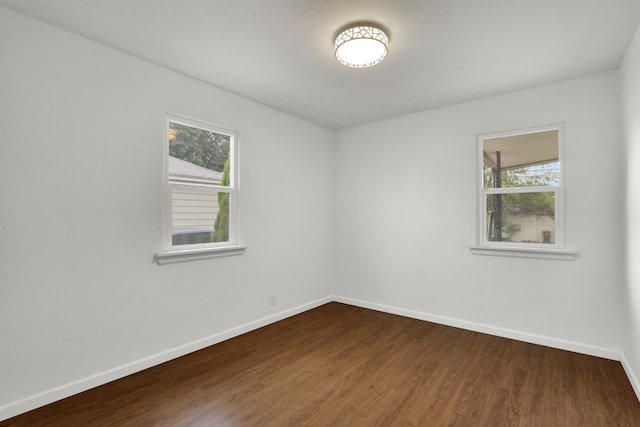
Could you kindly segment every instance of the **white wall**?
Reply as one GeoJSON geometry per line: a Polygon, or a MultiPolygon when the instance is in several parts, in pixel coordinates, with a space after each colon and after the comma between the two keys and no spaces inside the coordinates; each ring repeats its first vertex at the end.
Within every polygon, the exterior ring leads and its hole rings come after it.
{"type": "Polygon", "coordinates": [[[0,419],[111,378],[150,365],[221,338],[328,300],[334,280],[332,252],[333,236],[333,176],[334,136],[332,132],[157,66],[0,8],[0,327],[0,419]],[[161,266],[153,264],[154,253],[161,249],[163,136],[165,113],[180,114],[239,131],[241,177],[240,198],[242,238],[249,248],[244,256],[161,266]],[[269,293],[278,292],[278,306],[269,306],[269,293]]]}
{"type": "Polygon", "coordinates": [[[625,366],[636,392],[640,399],[640,30],[639,28],[628,50],[621,68],[624,109],[624,122],[627,178],[626,185],[626,221],[627,231],[626,250],[627,278],[625,291],[626,313],[623,344],[622,348],[625,366]]]}
{"type": "Polygon", "coordinates": [[[342,301],[584,352],[614,358],[619,356],[623,275],[623,183],[618,72],[611,72],[378,122],[338,132],[336,144],[338,233],[336,293],[342,301]],[[538,260],[471,255],[469,248],[475,243],[477,206],[477,135],[535,127],[560,122],[565,124],[566,212],[567,248],[579,251],[580,257],[574,261],[538,260]]]}

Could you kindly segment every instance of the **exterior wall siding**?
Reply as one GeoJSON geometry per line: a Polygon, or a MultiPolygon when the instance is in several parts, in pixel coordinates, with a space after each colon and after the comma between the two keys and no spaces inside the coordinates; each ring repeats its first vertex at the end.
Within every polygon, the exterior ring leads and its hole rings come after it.
{"type": "Polygon", "coordinates": [[[219,209],[218,204],[217,195],[208,193],[194,192],[183,190],[173,190],[172,193],[173,220],[172,224],[174,229],[206,229],[213,230],[213,226],[219,209]]]}

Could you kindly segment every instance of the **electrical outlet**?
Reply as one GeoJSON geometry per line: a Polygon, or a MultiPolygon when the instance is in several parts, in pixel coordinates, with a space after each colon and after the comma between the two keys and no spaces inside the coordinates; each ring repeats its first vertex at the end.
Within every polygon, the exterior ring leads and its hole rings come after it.
{"type": "Polygon", "coordinates": [[[272,305],[276,305],[277,303],[277,295],[276,293],[272,293],[271,295],[270,293],[270,304],[272,305]]]}

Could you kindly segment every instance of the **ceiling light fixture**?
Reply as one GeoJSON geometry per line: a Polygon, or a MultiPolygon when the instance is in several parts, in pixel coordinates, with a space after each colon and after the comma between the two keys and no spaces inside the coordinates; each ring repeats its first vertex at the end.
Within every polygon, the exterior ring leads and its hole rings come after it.
{"type": "Polygon", "coordinates": [[[358,23],[351,25],[339,32],[335,39],[335,55],[338,62],[349,67],[358,68],[363,68],[372,66],[381,62],[387,56],[389,38],[386,32],[379,25],[368,23],[358,23]]]}

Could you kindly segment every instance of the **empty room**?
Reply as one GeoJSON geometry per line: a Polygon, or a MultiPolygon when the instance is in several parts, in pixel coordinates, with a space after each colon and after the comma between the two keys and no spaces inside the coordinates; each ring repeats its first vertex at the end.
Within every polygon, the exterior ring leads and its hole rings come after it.
{"type": "Polygon", "coordinates": [[[640,426],[640,3],[636,0],[349,0],[0,0],[0,426],[640,426]]]}

